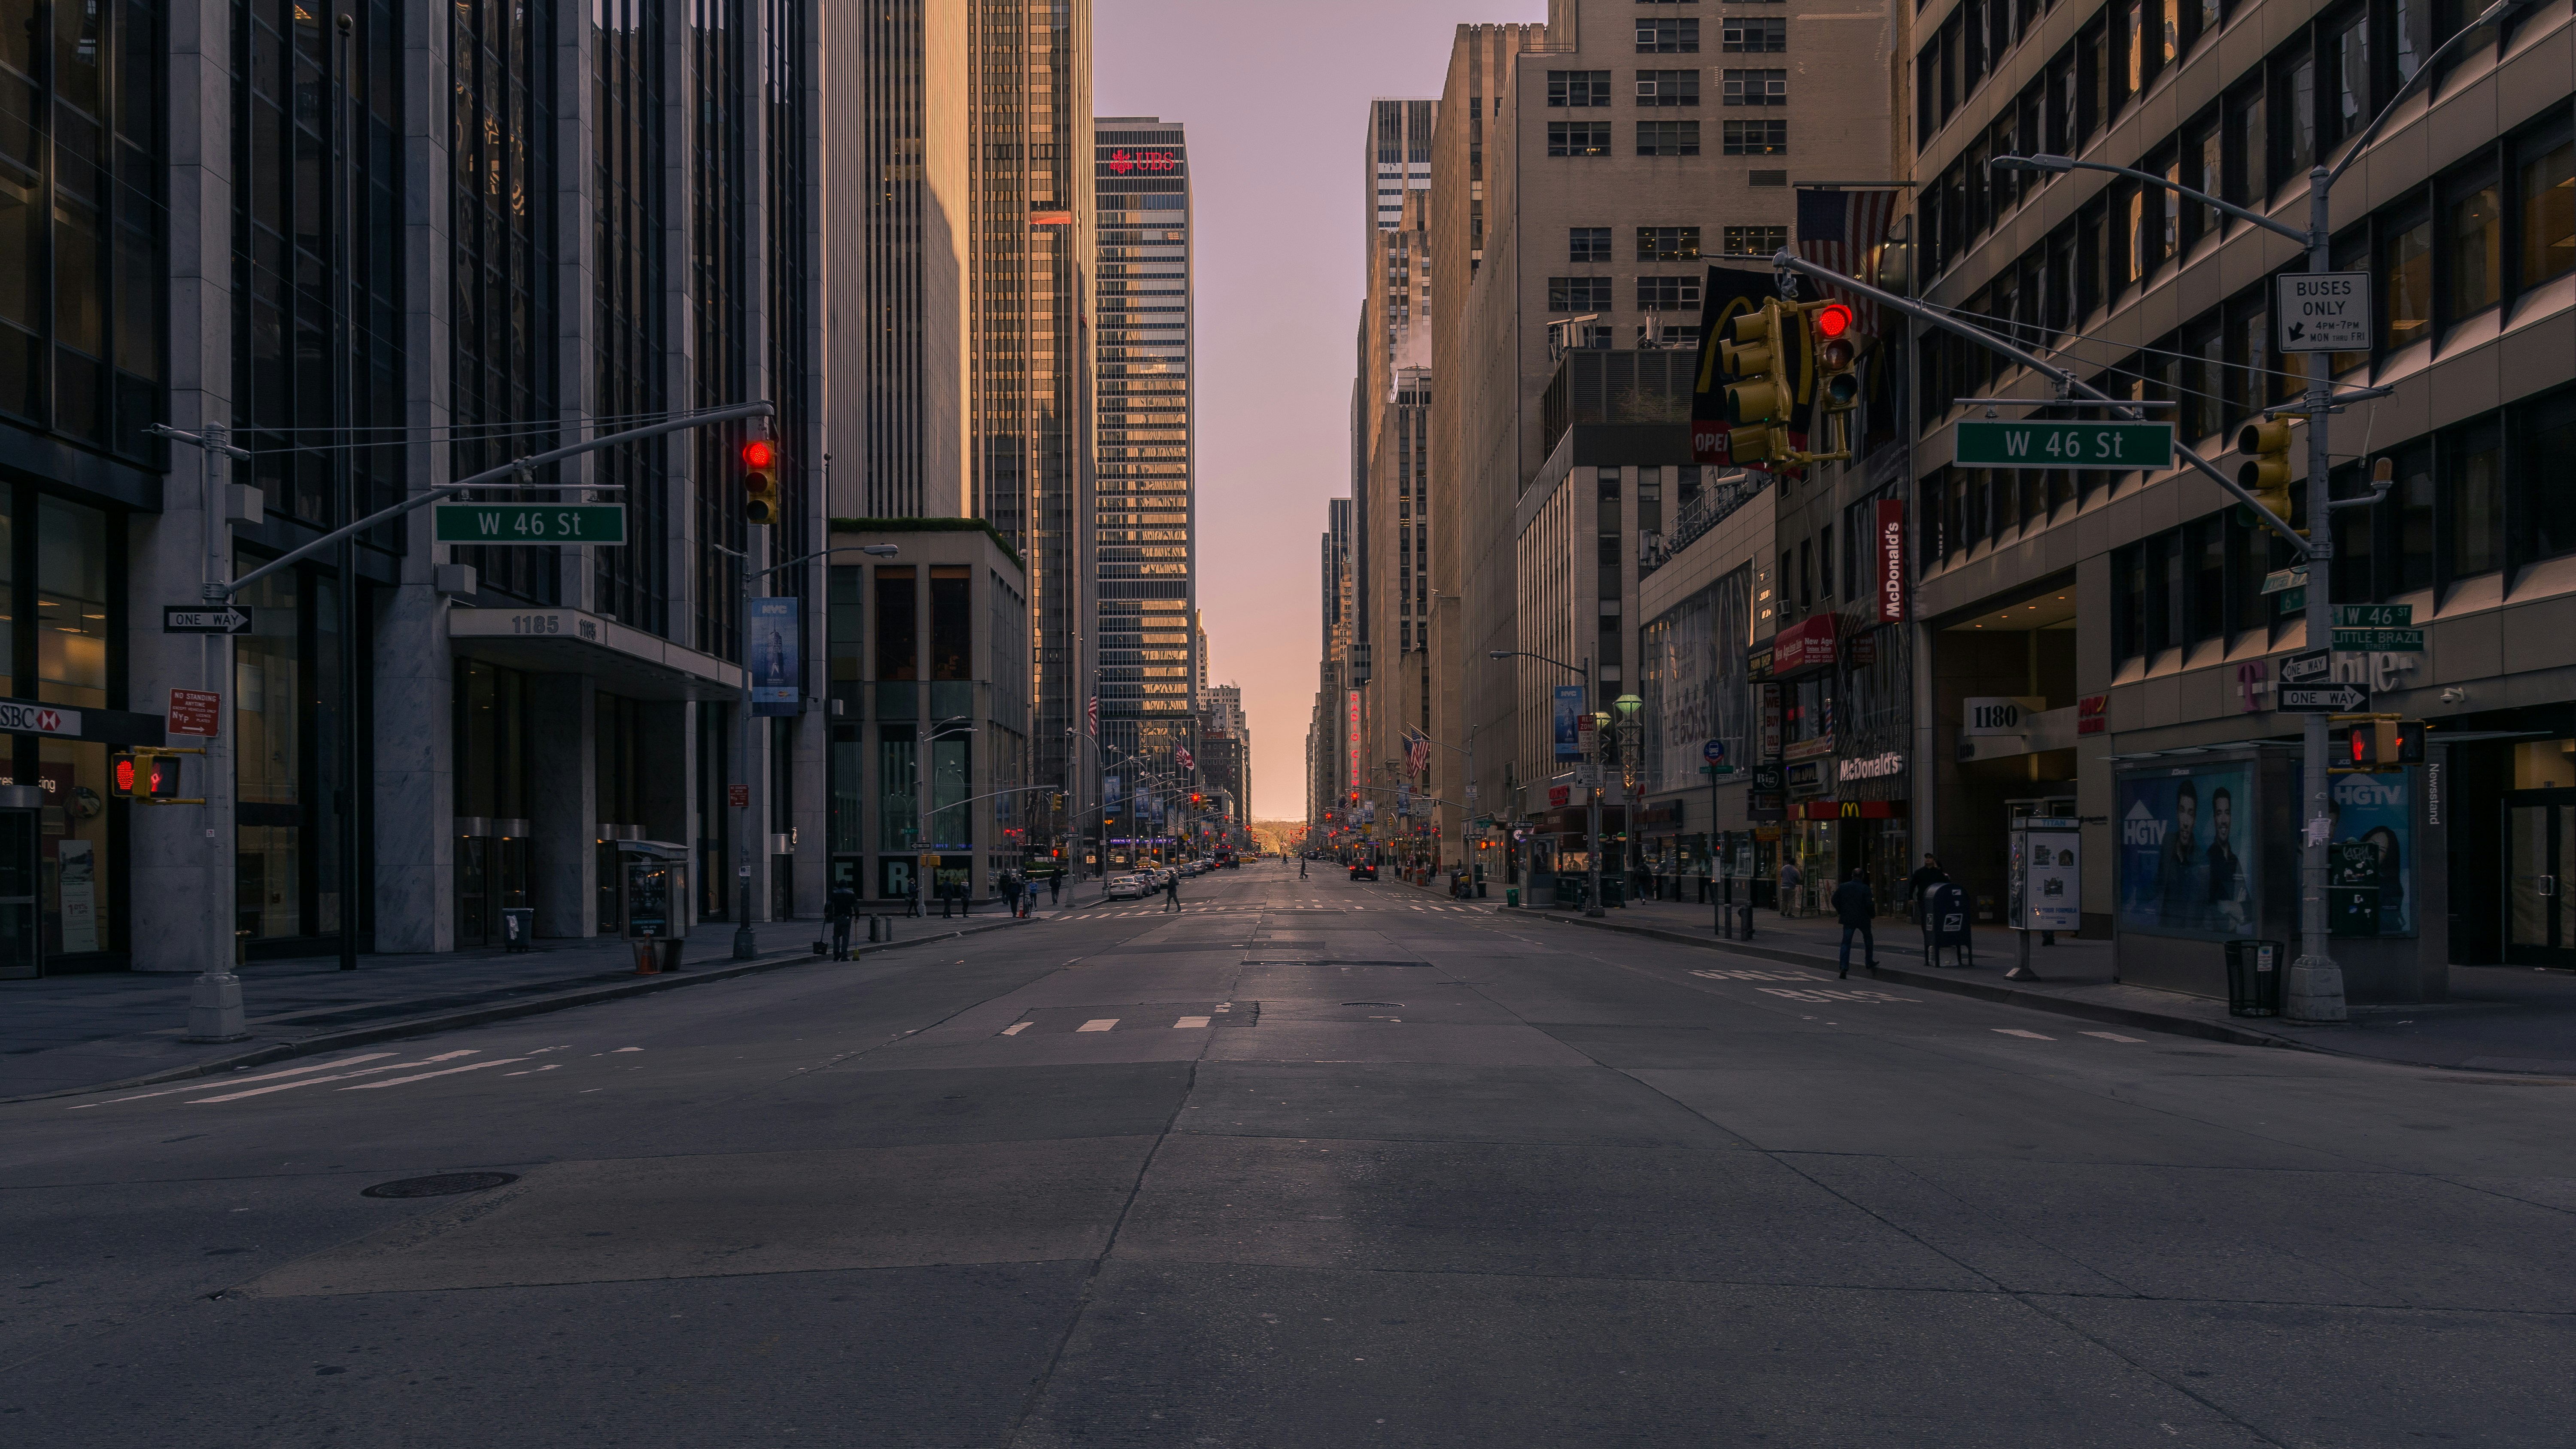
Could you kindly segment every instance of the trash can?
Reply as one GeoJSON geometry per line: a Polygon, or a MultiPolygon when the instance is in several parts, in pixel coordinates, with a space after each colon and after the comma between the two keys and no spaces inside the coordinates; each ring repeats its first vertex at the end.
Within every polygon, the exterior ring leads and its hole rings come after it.
{"type": "Polygon", "coordinates": [[[1508,886],[1506,890],[1506,908],[1517,908],[1520,903],[1520,889],[1516,886],[1508,886]]]}
{"type": "Polygon", "coordinates": [[[2281,1008],[2284,946],[2279,940],[2235,939],[2225,942],[2230,1015],[2246,1017],[2278,1016],[2281,1008]]]}
{"type": "Polygon", "coordinates": [[[506,907],[501,910],[505,952],[525,952],[530,950],[533,933],[533,908],[506,907]]]}

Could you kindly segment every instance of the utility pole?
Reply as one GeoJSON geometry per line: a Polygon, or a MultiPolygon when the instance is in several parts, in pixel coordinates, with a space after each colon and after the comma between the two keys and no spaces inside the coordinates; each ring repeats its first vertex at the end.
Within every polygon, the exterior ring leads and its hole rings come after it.
{"type": "MultiPolygon", "coordinates": [[[[335,561],[340,672],[336,751],[338,755],[335,819],[338,834],[339,970],[357,970],[359,805],[355,764],[359,738],[357,723],[358,616],[357,535],[351,531],[341,538],[335,561]]],[[[338,450],[338,523],[345,526],[358,516],[356,424],[359,397],[358,294],[354,276],[356,165],[349,105],[353,19],[348,12],[337,15],[339,77],[334,98],[334,139],[340,156],[341,228],[339,262],[343,343],[342,370],[344,445],[338,450]]]]}

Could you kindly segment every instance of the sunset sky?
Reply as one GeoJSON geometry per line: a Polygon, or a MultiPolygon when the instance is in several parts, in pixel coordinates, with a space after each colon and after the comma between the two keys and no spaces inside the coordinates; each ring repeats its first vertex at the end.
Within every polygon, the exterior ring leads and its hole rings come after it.
{"type": "Polygon", "coordinates": [[[1199,598],[1211,644],[1211,682],[1242,685],[1253,729],[1255,816],[1292,819],[1303,817],[1304,739],[1316,683],[1320,622],[1317,542],[1330,498],[1348,495],[1350,397],[1362,279],[1365,103],[1374,96],[1437,96],[1456,24],[1544,20],[1543,0],[1094,0],[1095,113],[1155,116],[1187,124],[1194,188],[1199,598]]]}

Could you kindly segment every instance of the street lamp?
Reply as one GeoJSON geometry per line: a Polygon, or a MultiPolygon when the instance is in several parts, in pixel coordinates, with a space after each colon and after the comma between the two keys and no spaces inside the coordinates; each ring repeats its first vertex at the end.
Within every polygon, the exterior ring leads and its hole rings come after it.
{"type": "MultiPolygon", "coordinates": [[[[2372,121],[2353,138],[2341,162],[2330,168],[2321,163],[2310,170],[2309,224],[2304,232],[2147,171],[2053,154],[1994,158],[1990,169],[2060,173],[2075,169],[2098,170],[2162,187],[2301,243],[2307,252],[2310,275],[2331,271],[2330,199],[2334,182],[2362,155],[2402,102],[2472,37],[2526,4],[2529,0],[2497,0],[2424,58],[2372,121]]],[[[2326,891],[2329,823],[2328,713],[2314,710],[2303,714],[2303,792],[2310,812],[2302,838],[2301,954],[2292,962],[2282,1009],[2290,1020],[2318,1023],[2342,1022],[2347,1016],[2342,972],[2330,954],[2326,891]]],[[[2308,649],[2330,648],[2333,608],[2327,583],[2333,552],[2332,529],[2324,525],[2335,507],[2373,504],[2386,495],[2384,484],[2365,497],[2338,501],[2329,498],[2330,457],[2325,419],[2339,407],[2333,396],[2328,352],[2308,353],[2308,386],[2299,407],[2268,409],[2269,413],[2299,413],[2308,418],[2308,531],[2305,635],[2308,649]]],[[[2385,395],[2394,389],[2376,388],[2346,393],[2346,399],[2385,395]]]]}

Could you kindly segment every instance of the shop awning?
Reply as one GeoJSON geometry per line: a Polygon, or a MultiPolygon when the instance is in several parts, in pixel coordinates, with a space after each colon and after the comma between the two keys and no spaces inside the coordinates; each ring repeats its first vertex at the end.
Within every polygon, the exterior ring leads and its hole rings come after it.
{"type": "Polygon", "coordinates": [[[603,691],[640,700],[709,700],[737,698],[743,681],[740,667],[613,620],[575,609],[454,608],[447,615],[453,654],[533,673],[587,675],[603,691]]]}

